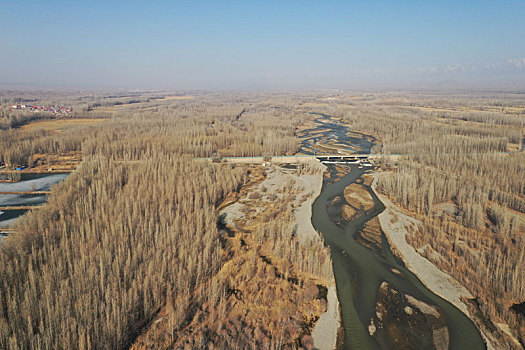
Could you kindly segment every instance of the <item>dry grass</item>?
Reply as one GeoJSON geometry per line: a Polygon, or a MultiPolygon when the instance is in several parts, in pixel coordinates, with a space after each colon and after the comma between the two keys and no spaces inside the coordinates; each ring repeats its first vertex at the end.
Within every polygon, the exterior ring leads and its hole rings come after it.
{"type": "Polygon", "coordinates": [[[21,127],[22,130],[28,131],[32,131],[38,129],[49,131],[58,132],[65,128],[81,125],[92,125],[97,124],[103,121],[105,119],[85,118],[79,118],[77,119],[61,119],[45,121],[36,121],[28,124],[21,127]]]}
{"type": "Polygon", "coordinates": [[[110,107],[98,107],[94,108],[94,111],[98,112],[107,113],[114,115],[118,113],[116,106],[112,106],[110,107]]]}
{"type": "Polygon", "coordinates": [[[354,208],[350,206],[345,204],[346,205],[343,205],[341,212],[343,221],[344,220],[347,221],[353,218],[357,213],[357,212],[354,208]]]}
{"type": "Polygon", "coordinates": [[[354,183],[346,187],[344,191],[344,195],[346,200],[352,207],[367,211],[371,210],[374,206],[374,202],[372,197],[366,188],[358,184],[354,183]]]}
{"type": "Polygon", "coordinates": [[[191,95],[184,95],[182,96],[167,96],[160,100],[179,100],[192,99],[195,97],[191,95]]]}

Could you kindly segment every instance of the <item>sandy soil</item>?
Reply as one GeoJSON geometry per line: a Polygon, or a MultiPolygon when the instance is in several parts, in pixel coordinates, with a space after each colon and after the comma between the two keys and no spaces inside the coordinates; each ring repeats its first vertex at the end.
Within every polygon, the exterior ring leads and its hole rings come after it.
{"type": "MultiPolygon", "coordinates": [[[[327,300],[327,311],[321,315],[313,330],[312,335],[315,347],[320,350],[332,350],[336,348],[337,336],[337,331],[340,326],[340,322],[339,302],[337,298],[336,288],[334,279],[328,289],[327,300]]],[[[297,231],[300,237],[306,239],[320,235],[315,230],[311,222],[312,210],[312,204],[321,192],[322,186],[322,173],[315,175],[303,175],[299,177],[302,178],[306,193],[312,193],[312,195],[295,210],[295,216],[297,224],[297,231]]]]}
{"type": "Polygon", "coordinates": [[[221,215],[225,215],[224,217],[224,221],[227,225],[231,227],[235,227],[235,220],[236,220],[244,216],[244,214],[242,211],[244,205],[238,202],[236,202],[228,206],[221,211],[221,215]]]}
{"type": "MultiPolygon", "coordinates": [[[[385,206],[385,210],[378,216],[383,230],[392,248],[398,251],[407,268],[415,274],[422,282],[426,287],[452,304],[463,312],[470,318],[472,318],[469,312],[466,304],[461,301],[462,297],[469,298],[473,298],[470,292],[463,286],[449,275],[439,269],[427,259],[422,256],[410,245],[406,241],[405,237],[408,232],[409,227],[415,227],[421,222],[405,214],[386,197],[376,191],[377,174],[371,187],[385,206]]],[[[487,343],[488,350],[495,349],[490,343],[485,335],[481,332],[483,337],[487,343]]]]}
{"type": "Polygon", "coordinates": [[[312,210],[312,206],[313,202],[321,192],[322,186],[322,174],[318,174],[314,175],[301,175],[296,178],[297,184],[304,187],[303,193],[309,195],[307,199],[302,203],[298,203],[298,207],[295,209],[294,213],[296,224],[298,237],[303,240],[315,238],[318,234],[313,227],[311,222],[312,210]]]}
{"type": "MultiPolygon", "coordinates": [[[[440,270],[428,260],[422,256],[411,246],[406,241],[405,237],[410,227],[418,226],[419,221],[405,214],[399,209],[386,197],[376,191],[376,193],[385,206],[385,211],[378,216],[383,230],[390,244],[395,247],[400,254],[407,267],[418,276],[427,287],[454,305],[468,315],[468,307],[459,299],[463,296],[469,298],[473,298],[469,291],[450,276],[440,270]]],[[[376,181],[372,185],[375,192],[376,181]]]]}
{"type": "Polygon", "coordinates": [[[405,296],[408,302],[423,312],[423,313],[432,315],[437,318],[441,316],[436,308],[417,299],[407,294],[405,296]]]}
{"type": "Polygon", "coordinates": [[[337,297],[335,284],[329,287],[327,298],[328,302],[327,307],[327,311],[320,316],[312,333],[312,336],[316,349],[323,350],[332,350],[336,348],[337,332],[340,325],[339,303],[337,297]]]}

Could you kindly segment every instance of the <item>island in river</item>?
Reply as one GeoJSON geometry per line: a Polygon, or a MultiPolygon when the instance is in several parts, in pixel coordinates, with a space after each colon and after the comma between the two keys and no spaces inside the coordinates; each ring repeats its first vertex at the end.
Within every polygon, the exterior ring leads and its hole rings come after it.
{"type": "MultiPolygon", "coordinates": [[[[486,347],[480,332],[466,314],[427,288],[392,252],[388,241],[376,217],[386,208],[371,188],[371,178],[364,175],[369,171],[357,165],[328,165],[329,172],[321,193],[314,203],[312,217],[313,225],[323,236],[331,250],[338,297],[341,306],[344,335],[340,341],[340,348],[388,349],[395,348],[482,349],[486,347]]],[[[339,151],[348,144],[347,152],[369,153],[374,141],[372,137],[353,132],[346,132],[345,126],[326,115],[321,114],[316,127],[302,132],[305,137],[303,153],[313,154],[312,143],[307,140],[315,137],[315,143],[326,148],[326,144],[337,145],[339,151]]]]}

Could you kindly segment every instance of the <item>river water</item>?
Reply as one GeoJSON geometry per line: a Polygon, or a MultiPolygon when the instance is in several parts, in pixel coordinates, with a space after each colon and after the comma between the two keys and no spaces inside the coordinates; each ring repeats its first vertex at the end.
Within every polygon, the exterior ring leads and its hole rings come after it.
{"type": "MultiPolygon", "coordinates": [[[[379,249],[374,249],[360,243],[356,239],[366,223],[384,211],[384,206],[370,188],[365,186],[374,199],[374,208],[349,222],[337,220],[328,212],[335,197],[342,196],[345,187],[359,180],[364,173],[370,171],[355,165],[345,165],[346,173],[344,177],[335,179],[335,165],[328,165],[332,178],[323,184],[322,192],[312,206],[312,222],[317,231],[321,233],[331,250],[338,297],[341,307],[344,336],[340,349],[386,349],[397,348],[430,349],[434,348],[436,323],[448,329],[449,349],[484,349],[485,345],[477,329],[469,318],[452,305],[426,288],[416,276],[404,267],[403,263],[392,254],[385,236],[381,233],[379,249]],[[408,314],[404,310],[413,310],[415,306],[407,301],[412,296],[439,311],[439,318],[433,319],[420,313],[408,314]],[[394,303],[384,303],[390,317],[389,319],[377,313],[378,295],[382,293],[379,288],[385,281],[390,289],[390,300],[398,300],[394,303]],[[371,337],[368,327],[371,323],[382,324],[371,337]]],[[[369,153],[375,141],[371,136],[355,133],[349,134],[345,126],[333,120],[329,116],[320,114],[316,122],[316,127],[305,131],[302,136],[307,138],[303,143],[302,152],[308,154],[314,153],[312,140],[321,143],[329,141],[340,149],[362,153],[369,153]]]]}
{"type": "MultiPolygon", "coordinates": [[[[49,191],[53,185],[64,180],[70,174],[66,173],[61,174],[23,174],[21,181],[12,183],[0,183],[0,192],[23,191],[49,191]]],[[[19,206],[37,206],[46,202],[46,195],[20,194],[0,194],[0,206],[8,206],[12,207],[19,206]]],[[[25,213],[27,210],[8,210],[4,211],[0,211],[0,228],[7,227],[14,223],[17,218],[25,213]]]]}

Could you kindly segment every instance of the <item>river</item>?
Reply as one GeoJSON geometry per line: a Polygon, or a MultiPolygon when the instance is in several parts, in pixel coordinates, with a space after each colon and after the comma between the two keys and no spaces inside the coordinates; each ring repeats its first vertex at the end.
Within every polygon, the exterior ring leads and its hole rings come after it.
{"type": "MultiPolygon", "coordinates": [[[[21,181],[10,183],[0,183],[0,192],[23,191],[49,191],[52,185],[62,181],[69,176],[69,173],[55,174],[29,174],[23,173],[21,181]]],[[[21,206],[37,206],[46,202],[46,195],[40,194],[0,194],[0,206],[8,206],[12,207],[21,206]]],[[[28,210],[8,210],[4,211],[0,211],[0,228],[4,228],[12,225],[17,218],[25,213],[28,210]]]]}
{"type": "MultiPolygon", "coordinates": [[[[374,250],[356,239],[366,223],[374,218],[384,210],[384,206],[369,186],[365,186],[374,200],[374,208],[347,222],[334,218],[332,209],[334,198],[342,196],[345,188],[352,183],[362,182],[362,175],[371,171],[356,165],[344,165],[346,176],[335,178],[337,172],[335,165],[327,165],[332,177],[323,184],[322,192],[312,206],[312,222],[317,231],[321,233],[331,250],[338,297],[341,307],[344,336],[339,348],[348,349],[435,348],[439,338],[446,339],[446,335],[436,331],[438,327],[448,330],[448,344],[450,349],[484,349],[485,345],[478,330],[467,316],[455,307],[426,288],[416,276],[404,267],[403,263],[393,255],[384,234],[380,231],[380,243],[374,250]],[[439,310],[435,317],[415,310],[413,298],[428,305],[432,310],[439,310]],[[369,330],[370,323],[376,326],[371,337],[369,330]],[[386,289],[384,282],[388,284],[386,289]]],[[[375,139],[367,135],[351,132],[342,124],[326,115],[320,114],[313,129],[303,131],[302,153],[310,154],[315,153],[312,140],[316,143],[327,143],[332,147],[364,154],[369,153],[374,144],[375,139]]]]}

